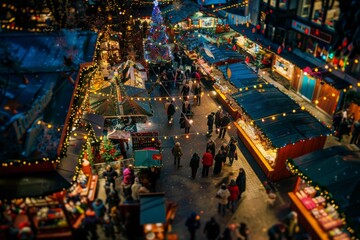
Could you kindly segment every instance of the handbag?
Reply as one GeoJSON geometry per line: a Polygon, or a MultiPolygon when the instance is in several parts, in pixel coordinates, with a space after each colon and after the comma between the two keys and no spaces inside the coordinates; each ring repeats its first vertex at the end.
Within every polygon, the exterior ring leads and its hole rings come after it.
{"type": "Polygon", "coordinates": [[[238,160],[238,156],[236,151],[234,156],[235,160],[238,160]]]}

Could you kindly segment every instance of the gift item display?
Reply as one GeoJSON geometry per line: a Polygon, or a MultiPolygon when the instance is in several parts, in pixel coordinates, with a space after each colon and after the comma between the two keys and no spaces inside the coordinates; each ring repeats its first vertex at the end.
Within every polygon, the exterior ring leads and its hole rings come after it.
{"type": "Polygon", "coordinates": [[[297,212],[299,216],[299,220],[306,231],[311,235],[312,239],[358,239],[360,236],[357,231],[360,229],[359,220],[358,204],[359,196],[359,176],[360,168],[358,161],[360,158],[360,153],[358,147],[350,145],[341,145],[323,149],[292,159],[291,158],[286,161],[286,166],[294,175],[298,176],[297,182],[294,191],[288,193],[291,203],[291,208],[297,212]]]}
{"type": "Polygon", "coordinates": [[[307,213],[301,215],[306,216],[307,221],[313,226],[313,229],[319,238],[324,239],[341,239],[343,240],[350,239],[350,237],[346,230],[345,221],[343,217],[338,212],[335,205],[330,202],[326,200],[326,197],[322,195],[322,193],[316,190],[313,186],[309,185],[306,181],[299,178],[299,179],[294,190],[290,195],[290,197],[295,205],[301,205],[296,207],[298,211],[306,211],[307,213]]]}

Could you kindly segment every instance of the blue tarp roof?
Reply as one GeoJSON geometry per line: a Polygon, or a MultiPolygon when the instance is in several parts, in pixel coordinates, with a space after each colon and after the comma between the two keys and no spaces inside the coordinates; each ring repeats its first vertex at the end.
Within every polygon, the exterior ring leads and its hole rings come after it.
{"type": "Polygon", "coordinates": [[[208,56],[205,52],[203,48],[200,51],[201,56],[208,62],[211,64],[213,64],[221,62],[225,62],[231,60],[235,60],[242,61],[245,59],[243,55],[236,51],[232,50],[232,48],[227,44],[223,45],[221,44],[218,48],[216,44],[212,44],[208,43],[206,39],[202,37],[201,38],[200,42],[205,42],[207,45],[212,54],[214,55],[215,59],[211,57],[208,56]]]}
{"type": "Polygon", "coordinates": [[[241,88],[246,87],[253,86],[260,83],[263,83],[263,80],[260,80],[257,75],[252,70],[248,68],[248,66],[242,63],[236,63],[232,64],[228,64],[228,66],[224,65],[218,67],[219,70],[223,73],[226,78],[228,78],[227,73],[227,68],[230,68],[231,72],[231,76],[230,81],[236,88],[241,88]]]}
{"type": "Polygon", "coordinates": [[[151,194],[141,194],[140,197],[140,223],[141,225],[146,224],[165,223],[166,221],[166,213],[165,198],[164,193],[153,193],[151,194]]]}
{"type": "Polygon", "coordinates": [[[189,1],[185,1],[180,4],[178,8],[175,8],[174,5],[170,5],[162,9],[161,10],[162,13],[171,24],[174,25],[184,20],[199,11],[200,7],[199,5],[193,2],[189,1]]]}
{"type": "Polygon", "coordinates": [[[340,211],[345,213],[347,222],[355,229],[357,237],[360,237],[360,149],[352,145],[341,145],[319,150],[291,160],[297,169],[312,181],[312,185],[314,186],[318,185],[321,189],[329,192],[337,205],[339,205],[340,211]]]}
{"type": "Polygon", "coordinates": [[[328,135],[332,132],[307,111],[301,110],[299,105],[285,94],[272,85],[264,83],[261,88],[250,88],[246,91],[237,93],[232,95],[234,99],[251,118],[254,122],[269,139],[274,147],[280,148],[292,143],[324,135],[328,135]],[[273,115],[276,119],[272,119],[273,115]],[[286,115],[282,116],[284,112],[286,115]],[[294,113],[293,110],[297,110],[294,113]]]}

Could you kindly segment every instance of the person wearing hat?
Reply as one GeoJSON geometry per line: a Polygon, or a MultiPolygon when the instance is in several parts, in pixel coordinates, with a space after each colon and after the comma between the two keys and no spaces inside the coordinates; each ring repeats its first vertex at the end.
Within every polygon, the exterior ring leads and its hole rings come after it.
{"type": "Polygon", "coordinates": [[[225,216],[226,212],[226,210],[228,203],[228,199],[230,196],[231,195],[229,189],[228,191],[227,187],[225,183],[223,183],[218,191],[217,190],[216,197],[218,201],[218,213],[222,214],[222,216],[225,216]]]}
{"type": "Polygon", "coordinates": [[[291,211],[286,217],[283,222],[285,225],[285,229],[286,227],[285,233],[286,239],[291,240],[296,239],[296,235],[299,231],[298,220],[298,215],[295,211],[291,211]]]}
{"type": "Polygon", "coordinates": [[[173,148],[172,149],[172,153],[174,157],[174,165],[178,164],[177,165],[179,169],[181,167],[180,163],[182,155],[183,155],[183,151],[180,145],[180,142],[176,142],[173,148]]]}
{"type": "Polygon", "coordinates": [[[215,113],[214,112],[210,112],[212,113],[208,115],[207,118],[207,127],[208,125],[207,137],[211,137],[212,135],[213,130],[214,120],[215,113]]]}
{"type": "Polygon", "coordinates": [[[229,200],[227,208],[228,207],[229,209],[231,205],[231,210],[234,214],[235,210],[235,208],[236,202],[240,194],[238,187],[234,179],[233,178],[230,182],[230,183],[227,188],[228,188],[229,192],[230,192],[230,196],[228,200],[229,200]]]}

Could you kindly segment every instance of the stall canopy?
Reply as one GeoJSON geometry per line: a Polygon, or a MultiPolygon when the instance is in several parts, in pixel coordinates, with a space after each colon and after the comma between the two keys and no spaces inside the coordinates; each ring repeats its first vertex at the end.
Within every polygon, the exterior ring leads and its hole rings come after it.
{"type": "Polygon", "coordinates": [[[141,225],[146,224],[165,223],[166,221],[166,213],[165,198],[164,193],[151,193],[149,194],[141,194],[140,197],[140,223],[141,225]]]}
{"type": "Polygon", "coordinates": [[[269,139],[275,148],[280,148],[298,141],[331,134],[330,130],[309,113],[301,108],[298,104],[278,89],[272,85],[264,83],[261,87],[251,88],[242,92],[236,93],[232,95],[235,101],[240,105],[243,110],[254,122],[269,139]]]}
{"type": "Polygon", "coordinates": [[[200,44],[201,42],[203,47],[202,47],[200,51],[201,56],[209,63],[212,64],[217,64],[227,62],[229,61],[234,62],[244,61],[244,56],[238,52],[233,50],[229,45],[221,45],[217,46],[216,44],[211,44],[203,37],[201,37],[200,44]],[[206,52],[210,51],[214,57],[214,58],[206,52]]]}
{"type": "Polygon", "coordinates": [[[242,63],[236,63],[232,64],[224,65],[218,67],[219,70],[223,73],[226,78],[228,78],[228,68],[230,69],[231,73],[230,82],[237,88],[242,88],[256,85],[262,83],[263,81],[259,79],[257,75],[246,65],[242,63]]]}
{"type": "Polygon", "coordinates": [[[164,8],[162,11],[163,14],[170,23],[170,24],[174,25],[180,22],[185,20],[194,14],[199,11],[200,7],[199,5],[193,2],[185,0],[180,4],[176,5],[174,4],[164,8]]]}
{"type": "Polygon", "coordinates": [[[148,149],[139,150],[135,150],[134,153],[135,164],[134,162],[135,167],[146,167],[144,168],[151,167],[155,167],[153,166],[160,167],[162,164],[162,157],[160,151],[157,149],[152,148],[148,148],[148,149]]]}
{"type": "Polygon", "coordinates": [[[347,222],[353,227],[359,238],[360,236],[360,153],[359,148],[353,145],[341,145],[328,148],[313,152],[294,159],[289,159],[289,164],[303,174],[302,178],[306,178],[312,181],[313,186],[319,186],[322,191],[328,191],[331,197],[339,207],[340,211],[345,213],[347,222]]]}

